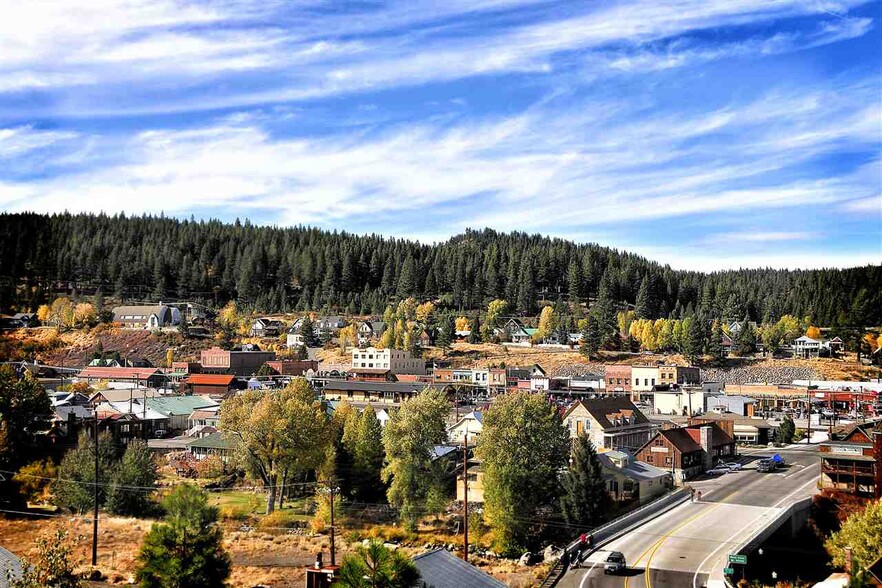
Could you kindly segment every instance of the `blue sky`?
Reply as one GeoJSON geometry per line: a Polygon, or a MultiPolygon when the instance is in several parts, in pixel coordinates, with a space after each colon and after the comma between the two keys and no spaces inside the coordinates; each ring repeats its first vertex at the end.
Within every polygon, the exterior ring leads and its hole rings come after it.
{"type": "Polygon", "coordinates": [[[120,212],[229,220],[246,217],[259,224],[309,225],[438,241],[471,227],[536,232],[631,250],[676,267],[707,270],[746,266],[809,267],[882,264],[882,3],[857,0],[716,0],[555,2],[539,0],[449,0],[256,2],[233,0],[204,3],[153,0],[20,3],[0,0],[0,206],[4,210],[120,212]]]}

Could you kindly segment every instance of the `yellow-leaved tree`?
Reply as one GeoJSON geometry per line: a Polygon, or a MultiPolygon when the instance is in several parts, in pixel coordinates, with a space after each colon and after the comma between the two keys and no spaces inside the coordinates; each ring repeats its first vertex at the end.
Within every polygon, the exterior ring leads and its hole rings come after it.
{"type": "Polygon", "coordinates": [[[819,340],[823,337],[819,328],[815,326],[809,326],[805,334],[808,337],[814,339],[819,340]]]}
{"type": "Polygon", "coordinates": [[[455,327],[456,331],[463,331],[470,330],[470,326],[467,317],[461,316],[455,319],[455,327]]]}

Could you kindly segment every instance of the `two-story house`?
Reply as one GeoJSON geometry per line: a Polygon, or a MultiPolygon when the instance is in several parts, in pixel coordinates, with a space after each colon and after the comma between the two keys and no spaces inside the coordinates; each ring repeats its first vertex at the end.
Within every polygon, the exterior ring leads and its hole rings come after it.
{"type": "Polygon", "coordinates": [[[578,401],[568,408],[563,417],[564,422],[570,433],[571,438],[575,438],[584,433],[588,435],[596,448],[603,449],[623,450],[632,452],[647,442],[652,432],[652,427],[649,421],[627,397],[605,397],[578,401]]]}

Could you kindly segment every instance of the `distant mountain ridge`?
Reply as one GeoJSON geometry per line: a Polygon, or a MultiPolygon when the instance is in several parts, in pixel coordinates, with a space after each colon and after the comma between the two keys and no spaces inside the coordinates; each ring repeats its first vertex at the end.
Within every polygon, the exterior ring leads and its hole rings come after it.
{"type": "Polygon", "coordinates": [[[103,293],[129,299],[196,299],[221,304],[234,298],[243,306],[268,312],[323,309],[364,314],[380,314],[387,304],[408,296],[439,300],[445,307],[466,311],[484,308],[489,300],[502,297],[520,314],[534,315],[541,300],[584,301],[594,297],[606,272],[615,299],[621,306],[640,304],[642,313],[652,318],[696,314],[735,320],[773,320],[783,314],[811,316],[817,324],[882,324],[882,266],[811,270],[744,269],[709,273],[675,270],[637,255],[594,244],[584,244],[522,232],[502,233],[490,229],[470,230],[434,245],[375,235],[357,235],[308,227],[255,226],[247,222],[194,221],[152,216],[68,214],[1,213],[0,218],[0,308],[35,305],[46,300],[50,289],[62,283],[89,293],[100,287],[103,293]]]}

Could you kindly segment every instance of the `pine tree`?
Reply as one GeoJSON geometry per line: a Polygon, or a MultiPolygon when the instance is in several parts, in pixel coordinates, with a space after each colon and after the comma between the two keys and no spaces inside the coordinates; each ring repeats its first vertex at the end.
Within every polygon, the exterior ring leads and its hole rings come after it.
{"type": "Polygon", "coordinates": [[[354,424],[358,428],[353,436],[354,440],[350,449],[353,459],[353,489],[355,497],[364,502],[372,502],[383,496],[385,488],[381,480],[381,473],[383,465],[384,455],[382,439],[382,429],[373,407],[367,406],[354,424]]]}
{"type": "Polygon", "coordinates": [[[722,329],[718,320],[714,320],[712,325],[711,336],[708,346],[708,353],[715,361],[723,357],[723,350],[722,329]]]}
{"type": "Polygon", "coordinates": [[[570,467],[562,479],[563,495],[561,499],[561,510],[568,525],[574,530],[585,530],[595,527],[602,522],[609,503],[609,497],[603,477],[601,464],[593,444],[584,432],[575,441],[570,467]]]}
{"type": "Polygon", "coordinates": [[[536,288],[531,260],[529,255],[524,255],[522,259],[518,278],[517,305],[519,311],[526,315],[534,313],[536,302],[536,288]]]}
{"type": "Polygon", "coordinates": [[[654,289],[652,286],[652,277],[646,274],[641,281],[636,300],[636,313],[638,318],[649,319],[655,318],[655,312],[656,302],[654,298],[654,289]]]}
{"type": "Polygon", "coordinates": [[[397,292],[398,297],[403,299],[416,294],[416,268],[414,258],[410,255],[408,255],[403,265],[398,279],[397,292]]]}
{"type": "Polygon", "coordinates": [[[701,360],[705,345],[705,336],[704,319],[700,316],[693,316],[689,322],[688,332],[687,332],[684,352],[690,363],[695,364],[701,360]]]}
{"type": "Polygon", "coordinates": [[[106,505],[107,510],[113,514],[133,516],[141,515],[150,511],[152,506],[149,489],[155,485],[157,478],[157,467],[153,460],[153,455],[143,440],[132,440],[127,446],[122,459],[113,472],[111,485],[108,491],[106,505]]]}
{"type": "Polygon", "coordinates": [[[580,269],[578,258],[573,257],[570,262],[567,271],[568,297],[570,304],[574,305],[578,304],[582,296],[582,282],[581,267],[580,269]]]}
{"type": "Polygon", "coordinates": [[[590,313],[596,323],[596,328],[599,333],[599,347],[603,348],[607,347],[614,348],[618,348],[618,325],[616,307],[612,295],[612,274],[608,270],[601,279],[601,283],[597,299],[590,313]]]}
{"type": "Polygon", "coordinates": [[[153,525],[145,537],[138,556],[136,578],[142,588],[166,588],[172,586],[192,588],[213,588],[226,586],[231,569],[231,560],[223,546],[223,530],[217,523],[217,509],[208,505],[206,494],[192,484],[182,484],[177,486],[163,502],[166,513],[164,522],[153,525]]]}
{"type": "Polygon", "coordinates": [[[470,333],[468,338],[468,342],[472,344],[478,344],[481,340],[481,325],[479,317],[476,314],[471,321],[471,326],[470,333]]]}
{"type": "Polygon", "coordinates": [[[454,340],[455,338],[455,320],[452,314],[448,314],[442,321],[436,341],[438,346],[444,349],[448,349],[454,340]]]}
{"type": "Polygon", "coordinates": [[[754,329],[749,320],[749,316],[745,316],[740,326],[740,329],[737,338],[737,346],[740,354],[748,354],[754,352],[756,345],[756,334],[754,329]]]}

